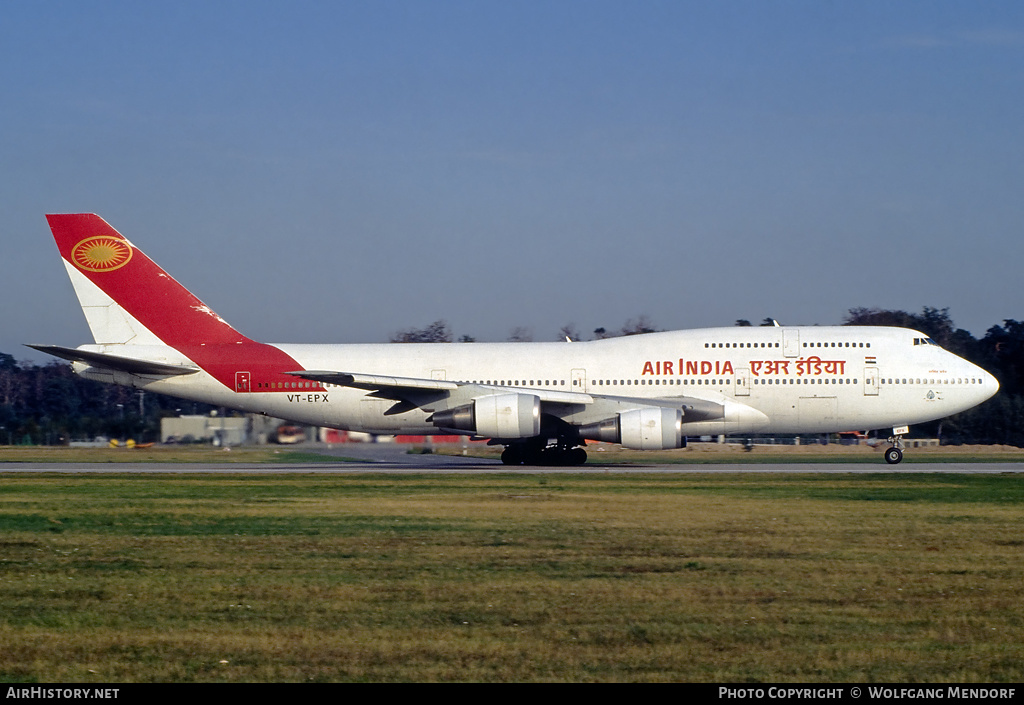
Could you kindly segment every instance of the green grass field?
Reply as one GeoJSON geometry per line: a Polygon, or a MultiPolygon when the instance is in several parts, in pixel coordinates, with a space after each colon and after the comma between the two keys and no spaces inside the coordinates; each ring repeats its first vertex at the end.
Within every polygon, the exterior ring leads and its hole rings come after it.
{"type": "Polygon", "coordinates": [[[1020,682],[1024,677],[1024,537],[1024,484],[1014,475],[641,475],[593,475],[120,475],[0,474],[0,680],[13,682],[270,681],[749,681],[1020,682]]]}
{"type": "Polygon", "coordinates": [[[345,458],[318,453],[316,447],[304,448],[273,446],[245,446],[219,449],[208,445],[169,446],[157,445],[152,447],[138,448],[75,448],[64,446],[0,446],[0,470],[6,462],[49,463],[202,463],[218,465],[240,463],[273,463],[346,462],[345,458]]]}

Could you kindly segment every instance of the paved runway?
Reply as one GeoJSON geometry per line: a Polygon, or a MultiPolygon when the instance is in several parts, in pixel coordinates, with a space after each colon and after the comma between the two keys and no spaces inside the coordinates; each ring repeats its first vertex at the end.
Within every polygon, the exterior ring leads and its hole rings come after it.
{"type": "Polygon", "coordinates": [[[214,473],[219,474],[338,474],[374,473],[389,474],[506,474],[510,473],[529,474],[650,474],[745,473],[870,474],[874,473],[909,474],[945,473],[950,474],[981,474],[1024,473],[1024,464],[1004,463],[965,464],[955,463],[904,464],[895,469],[891,466],[858,464],[705,464],[639,465],[585,465],[581,467],[527,467],[510,468],[497,463],[426,463],[395,465],[381,463],[307,464],[235,464],[227,465],[154,463],[150,464],[82,464],[13,463],[0,465],[0,473],[120,474],[214,473]]]}
{"type": "Polygon", "coordinates": [[[1004,462],[982,463],[903,463],[893,466],[882,461],[867,463],[739,463],[602,465],[598,453],[592,453],[587,465],[576,467],[550,467],[504,466],[500,461],[445,455],[409,455],[405,446],[383,444],[351,445],[336,451],[317,451],[339,456],[339,462],[295,463],[286,464],[242,463],[0,463],[0,473],[64,473],[87,474],[138,473],[200,473],[255,474],[316,473],[321,474],[376,473],[404,474],[423,473],[495,474],[502,473],[544,474],[564,473],[585,474],[619,473],[624,474],[659,473],[818,473],[841,474],[898,473],[1024,473],[1024,463],[1004,462]]]}

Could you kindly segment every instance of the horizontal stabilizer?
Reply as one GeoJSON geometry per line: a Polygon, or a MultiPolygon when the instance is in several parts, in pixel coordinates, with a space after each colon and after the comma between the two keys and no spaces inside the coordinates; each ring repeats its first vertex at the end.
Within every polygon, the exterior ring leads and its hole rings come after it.
{"type": "Polygon", "coordinates": [[[199,368],[182,365],[166,364],[96,352],[87,351],[59,346],[49,345],[27,345],[27,346],[45,353],[67,360],[86,363],[94,367],[126,372],[134,374],[167,376],[192,374],[198,372],[199,368]]]}

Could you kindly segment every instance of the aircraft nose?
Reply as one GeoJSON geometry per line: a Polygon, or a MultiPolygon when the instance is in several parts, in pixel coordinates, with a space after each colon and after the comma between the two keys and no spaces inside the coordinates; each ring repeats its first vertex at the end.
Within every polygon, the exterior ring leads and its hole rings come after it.
{"type": "Polygon", "coordinates": [[[994,395],[999,391],[1000,387],[1000,382],[991,374],[985,371],[986,378],[985,385],[991,388],[991,392],[990,396],[994,395]]]}
{"type": "Polygon", "coordinates": [[[1000,383],[993,375],[979,367],[977,368],[982,380],[981,390],[982,394],[979,403],[992,397],[1000,390],[1000,383]]]}

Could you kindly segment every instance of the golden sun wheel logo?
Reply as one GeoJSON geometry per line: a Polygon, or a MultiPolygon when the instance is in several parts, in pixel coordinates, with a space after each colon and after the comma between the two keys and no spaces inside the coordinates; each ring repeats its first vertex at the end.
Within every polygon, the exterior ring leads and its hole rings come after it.
{"type": "Polygon", "coordinates": [[[108,236],[95,236],[83,240],[74,246],[71,253],[71,257],[74,264],[81,269],[94,272],[105,272],[112,271],[124,266],[132,258],[132,248],[122,240],[108,236]]]}

